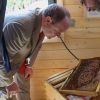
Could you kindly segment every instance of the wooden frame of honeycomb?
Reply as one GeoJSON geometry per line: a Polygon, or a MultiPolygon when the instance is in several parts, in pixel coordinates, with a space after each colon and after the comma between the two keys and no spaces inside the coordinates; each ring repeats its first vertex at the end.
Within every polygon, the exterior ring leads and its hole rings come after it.
{"type": "Polygon", "coordinates": [[[98,72],[99,70],[100,72],[100,59],[98,56],[97,58],[83,59],[82,59],[76,68],[72,73],[65,81],[62,85],[60,89],[60,92],[65,93],[78,95],[87,96],[85,95],[90,96],[97,96],[100,89],[100,83],[97,79],[96,81],[96,76],[98,72]]]}

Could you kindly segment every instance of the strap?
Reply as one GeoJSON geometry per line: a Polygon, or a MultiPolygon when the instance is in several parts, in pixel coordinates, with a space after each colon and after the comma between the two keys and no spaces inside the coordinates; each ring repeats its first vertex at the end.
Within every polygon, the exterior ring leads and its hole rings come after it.
{"type": "Polygon", "coordinates": [[[77,56],[76,58],[76,54],[75,56],[66,45],[62,38],[60,37],[61,40],[66,49],[70,52],[73,57],[74,55],[74,58],[78,60],[79,62],[79,58],[77,56]]]}

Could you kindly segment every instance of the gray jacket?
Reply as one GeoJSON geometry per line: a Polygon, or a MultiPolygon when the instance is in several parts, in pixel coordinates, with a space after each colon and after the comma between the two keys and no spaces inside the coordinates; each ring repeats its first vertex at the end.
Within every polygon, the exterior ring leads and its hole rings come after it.
{"type": "Polygon", "coordinates": [[[44,37],[43,35],[40,39],[39,36],[39,35],[41,28],[41,20],[42,16],[38,9],[34,9],[36,10],[31,10],[20,13],[16,15],[16,14],[8,16],[6,16],[4,24],[4,28],[3,28],[5,40],[6,41],[6,45],[8,52],[11,64],[12,71],[14,72],[14,70],[19,69],[19,68],[24,61],[25,61],[25,59],[27,64],[27,59],[30,60],[29,65],[29,67],[33,67],[32,66],[35,60],[39,50],[42,44],[42,42],[44,38],[44,37]]]}

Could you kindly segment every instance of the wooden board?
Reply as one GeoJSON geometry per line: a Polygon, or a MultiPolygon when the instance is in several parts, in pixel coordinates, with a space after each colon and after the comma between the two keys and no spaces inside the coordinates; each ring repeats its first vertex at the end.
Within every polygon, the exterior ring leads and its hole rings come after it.
{"type": "Polygon", "coordinates": [[[73,17],[71,18],[75,20],[75,24],[74,28],[80,28],[84,27],[91,28],[99,28],[100,26],[100,19],[87,19],[83,17],[75,17],[71,16],[73,17]]]}
{"type": "MultiPolygon", "coordinates": [[[[65,39],[64,40],[66,44],[69,48],[70,49],[99,49],[100,47],[99,43],[100,45],[100,39],[98,38],[87,38],[89,39],[85,38],[80,39],[82,38],[73,38],[69,37],[66,33],[65,35],[65,39]]],[[[45,45],[44,43],[41,49],[41,51],[51,51],[58,50],[56,51],[61,50],[65,50],[65,48],[63,44],[61,43],[46,43],[45,45]]]]}
{"type": "Polygon", "coordinates": [[[99,49],[100,47],[99,43],[100,45],[100,39],[95,39],[97,38],[93,39],[83,39],[77,38],[79,39],[73,38],[71,38],[67,36],[65,38],[66,43],[65,41],[66,45],[70,48],[68,49],[99,49]]]}
{"type": "Polygon", "coordinates": [[[45,83],[46,87],[46,94],[48,97],[49,98],[51,99],[49,100],[66,100],[60,93],[49,84],[45,83]]]}
{"type": "Polygon", "coordinates": [[[84,15],[84,11],[81,5],[64,5],[65,8],[68,9],[71,15],[71,16],[76,17],[83,17],[84,15]]]}
{"type": "Polygon", "coordinates": [[[92,38],[90,39],[96,38],[100,38],[100,33],[99,35],[100,29],[100,28],[96,27],[98,28],[93,27],[95,28],[89,28],[86,27],[82,28],[71,28],[68,30],[67,30],[65,34],[66,34],[67,37],[67,35],[70,36],[72,38],[81,38],[79,39],[84,38],[92,38]]]}
{"type": "Polygon", "coordinates": [[[69,69],[75,66],[76,64],[77,66],[78,61],[76,60],[36,60],[33,66],[34,70],[37,69],[42,71],[44,69],[53,69],[51,70],[56,69],[65,69],[63,68],[69,69]]]}
{"type": "Polygon", "coordinates": [[[74,59],[74,58],[68,51],[64,50],[54,50],[56,51],[52,50],[54,51],[40,51],[37,58],[39,60],[47,60],[47,59],[51,60],[51,59],[55,60],[56,58],[56,60],[63,59],[74,59]]]}
{"type": "Polygon", "coordinates": [[[64,0],[64,5],[80,5],[80,1],[78,0],[64,0]]]}

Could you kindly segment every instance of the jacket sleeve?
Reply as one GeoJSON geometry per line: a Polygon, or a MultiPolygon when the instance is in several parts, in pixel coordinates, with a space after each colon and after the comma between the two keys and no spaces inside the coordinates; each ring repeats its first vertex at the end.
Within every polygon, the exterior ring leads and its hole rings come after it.
{"type": "Polygon", "coordinates": [[[25,29],[22,25],[22,24],[15,22],[11,23],[7,23],[9,24],[5,25],[3,29],[4,33],[5,40],[7,49],[9,53],[10,54],[14,55],[15,54],[22,48],[27,41],[28,41],[29,37],[27,33],[27,29],[26,31],[25,29]]]}
{"type": "MultiPolygon", "coordinates": [[[[24,32],[24,30],[20,24],[16,23],[10,23],[6,25],[5,25],[3,29],[4,33],[3,31],[4,34],[6,45],[8,51],[8,55],[11,56],[9,54],[13,54],[17,52],[18,52],[18,51],[24,43],[26,38],[24,32]]],[[[4,69],[6,68],[2,67],[4,68],[0,69],[0,73],[2,74],[2,80],[5,80],[3,81],[2,82],[0,85],[2,87],[6,86],[12,83],[13,79],[12,81],[12,78],[8,77],[8,73],[7,75],[4,69]]]]}

